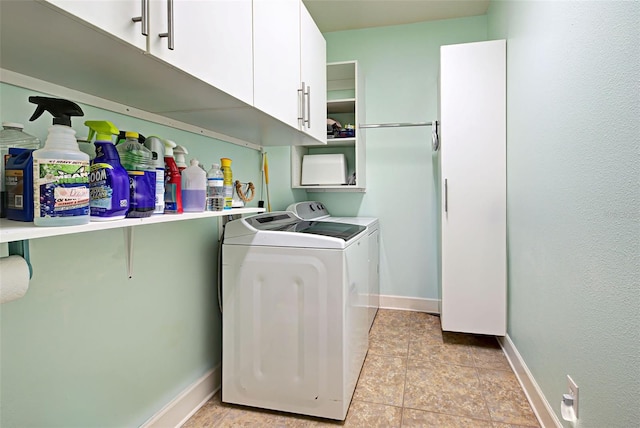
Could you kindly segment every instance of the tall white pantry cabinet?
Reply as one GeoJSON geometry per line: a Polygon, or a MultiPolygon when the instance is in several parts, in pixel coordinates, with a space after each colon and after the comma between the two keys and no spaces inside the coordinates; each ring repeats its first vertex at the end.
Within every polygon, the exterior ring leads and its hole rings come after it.
{"type": "Polygon", "coordinates": [[[441,193],[441,322],[443,331],[463,332],[501,336],[506,334],[506,79],[506,42],[502,40],[442,46],[440,58],[440,101],[441,139],[440,151],[441,193]]]}

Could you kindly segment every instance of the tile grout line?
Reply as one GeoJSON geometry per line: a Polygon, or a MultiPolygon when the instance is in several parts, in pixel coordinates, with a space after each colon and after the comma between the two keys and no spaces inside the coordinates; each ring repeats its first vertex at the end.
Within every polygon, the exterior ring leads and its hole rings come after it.
{"type": "Polygon", "coordinates": [[[407,386],[407,382],[409,362],[409,352],[412,338],[413,328],[413,324],[410,319],[409,326],[408,337],[406,353],[405,358],[405,370],[403,387],[402,396],[402,403],[400,419],[400,427],[402,427],[404,422],[405,399],[405,395],[407,386]]]}
{"type": "Polygon", "coordinates": [[[474,371],[476,375],[481,395],[486,409],[489,416],[489,420],[493,426],[495,422],[499,422],[494,420],[491,411],[487,401],[485,392],[477,365],[474,357],[474,353],[471,347],[470,351],[474,367],[474,371]]]}

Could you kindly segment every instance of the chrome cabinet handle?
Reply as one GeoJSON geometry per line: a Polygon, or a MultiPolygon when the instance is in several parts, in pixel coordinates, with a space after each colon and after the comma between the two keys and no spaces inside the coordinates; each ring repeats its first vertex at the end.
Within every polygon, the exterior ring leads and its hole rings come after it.
{"type": "Polygon", "coordinates": [[[444,205],[445,209],[445,213],[448,213],[448,182],[446,178],[444,184],[445,196],[444,205]]]}
{"type": "Polygon", "coordinates": [[[302,125],[304,124],[305,120],[305,104],[304,99],[305,95],[304,90],[305,84],[306,83],[302,82],[301,88],[297,90],[298,94],[298,103],[299,108],[298,109],[299,113],[298,120],[302,121],[302,125]]]}
{"type": "MultiPolygon", "coordinates": [[[[307,98],[306,119],[303,121],[307,124],[307,128],[311,129],[310,118],[311,114],[311,109],[310,96],[311,98],[310,91],[310,86],[307,86],[307,91],[305,92],[306,100],[307,98]]],[[[303,82],[303,86],[304,88],[304,84],[303,82]]]]}
{"type": "Polygon", "coordinates": [[[168,50],[174,50],[174,17],[173,0],[167,0],[168,10],[168,32],[158,34],[160,38],[168,37],[168,50]]]}
{"type": "Polygon", "coordinates": [[[133,22],[141,22],[141,34],[144,36],[148,36],[148,22],[149,4],[149,0],[141,0],[141,16],[131,18],[133,22]]]}

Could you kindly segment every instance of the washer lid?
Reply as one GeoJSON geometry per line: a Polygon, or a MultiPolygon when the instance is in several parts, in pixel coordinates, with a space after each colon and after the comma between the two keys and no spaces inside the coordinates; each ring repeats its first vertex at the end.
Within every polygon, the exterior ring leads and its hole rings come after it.
{"type": "Polygon", "coordinates": [[[361,225],[324,221],[318,221],[302,220],[292,212],[280,212],[264,213],[232,221],[226,224],[224,234],[224,243],[231,245],[271,246],[282,247],[319,248],[330,248],[343,249],[349,246],[366,234],[366,227],[361,225]]]}
{"type": "Polygon", "coordinates": [[[306,220],[302,220],[291,213],[287,212],[279,212],[257,215],[246,219],[247,223],[258,230],[282,232],[292,232],[319,235],[337,238],[347,241],[354,237],[367,228],[363,226],[339,222],[306,220]]]}

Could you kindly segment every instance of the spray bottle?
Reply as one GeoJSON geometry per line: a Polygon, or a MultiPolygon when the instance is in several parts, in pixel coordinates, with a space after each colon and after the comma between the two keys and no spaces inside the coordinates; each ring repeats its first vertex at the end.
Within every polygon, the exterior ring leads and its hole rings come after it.
{"type": "Polygon", "coordinates": [[[179,214],[183,212],[181,189],[181,178],[180,171],[173,156],[173,151],[176,146],[176,143],[170,140],[163,140],[165,147],[164,159],[165,165],[165,213],[177,213],[179,214]]]}
{"type": "Polygon", "coordinates": [[[90,128],[88,139],[90,142],[96,133],[95,150],[96,156],[91,162],[89,182],[90,188],[90,216],[92,221],[105,221],[123,219],[128,211],[130,202],[130,190],[128,174],[120,162],[120,157],[111,139],[111,135],[118,135],[119,131],[110,121],[85,121],[85,125],[90,128]]]}
{"type": "Polygon", "coordinates": [[[88,223],[90,218],[89,165],[89,156],[79,150],[74,131],[71,127],[71,116],[84,116],[81,108],[76,104],[68,100],[36,96],[31,96],[28,100],[38,106],[29,121],[34,121],[47,110],[53,117],[53,126],[49,128],[44,147],[33,152],[34,194],[34,225],[39,226],[62,226],[84,224],[88,223]]]}
{"type": "Polygon", "coordinates": [[[185,155],[188,154],[188,150],[183,146],[179,145],[175,145],[177,146],[173,149],[176,164],[181,174],[183,172],[182,171],[188,167],[185,155]]]}

